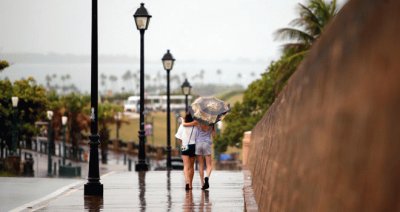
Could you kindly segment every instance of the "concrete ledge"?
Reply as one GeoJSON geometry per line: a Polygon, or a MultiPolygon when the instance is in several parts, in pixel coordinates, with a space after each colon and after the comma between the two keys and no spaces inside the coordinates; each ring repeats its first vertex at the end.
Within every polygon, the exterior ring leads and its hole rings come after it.
{"type": "Polygon", "coordinates": [[[254,192],[252,187],[252,183],[251,172],[247,169],[243,169],[244,178],[243,185],[243,189],[244,201],[245,211],[249,212],[258,211],[258,207],[257,203],[255,199],[254,192]]]}

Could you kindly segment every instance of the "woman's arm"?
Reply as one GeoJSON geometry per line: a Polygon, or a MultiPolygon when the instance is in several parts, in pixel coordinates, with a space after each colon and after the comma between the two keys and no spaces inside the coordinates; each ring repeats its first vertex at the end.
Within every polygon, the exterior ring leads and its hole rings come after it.
{"type": "Polygon", "coordinates": [[[211,131],[212,138],[215,138],[216,134],[215,125],[213,125],[212,128],[212,133],[211,131]]]}
{"type": "Polygon", "coordinates": [[[195,120],[191,122],[185,122],[183,119],[182,125],[186,127],[195,126],[199,125],[197,124],[199,123],[195,120]]]}

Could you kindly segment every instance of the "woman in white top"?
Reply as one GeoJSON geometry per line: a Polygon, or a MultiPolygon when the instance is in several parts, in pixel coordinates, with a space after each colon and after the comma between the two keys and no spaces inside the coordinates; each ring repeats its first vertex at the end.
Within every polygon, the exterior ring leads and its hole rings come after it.
{"type": "Polygon", "coordinates": [[[185,123],[182,124],[187,127],[193,126],[198,129],[196,136],[196,151],[195,151],[197,158],[198,163],[199,161],[199,172],[202,186],[202,190],[208,189],[209,187],[209,178],[211,174],[212,168],[212,159],[211,155],[212,139],[215,135],[214,125],[209,126],[200,124],[196,121],[195,121],[188,123],[185,119],[185,123]],[[206,162],[206,175],[204,178],[204,158],[206,162]]]}
{"type": "MultiPolygon", "coordinates": [[[[194,173],[194,164],[196,155],[195,152],[196,149],[195,144],[195,137],[198,131],[197,127],[191,126],[186,126],[188,127],[183,126],[183,122],[182,122],[175,136],[176,138],[180,139],[182,143],[181,154],[184,165],[184,173],[186,184],[185,189],[188,190],[192,189],[192,184],[194,173]]],[[[187,113],[184,120],[181,121],[188,122],[192,122],[193,120],[192,116],[188,113],[187,113]]]]}

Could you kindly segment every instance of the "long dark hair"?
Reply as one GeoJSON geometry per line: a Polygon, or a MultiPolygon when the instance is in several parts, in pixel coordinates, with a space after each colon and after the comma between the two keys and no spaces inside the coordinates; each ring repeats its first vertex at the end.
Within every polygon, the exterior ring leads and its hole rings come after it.
{"type": "Polygon", "coordinates": [[[186,123],[194,121],[194,120],[191,114],[189,113],[191,112],[187,112],[185,116],[185,121],[186,123]]]}

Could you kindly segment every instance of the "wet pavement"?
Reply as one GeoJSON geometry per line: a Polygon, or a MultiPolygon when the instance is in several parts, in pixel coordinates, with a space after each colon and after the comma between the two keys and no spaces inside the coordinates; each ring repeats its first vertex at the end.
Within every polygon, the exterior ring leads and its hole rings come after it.
{"type": "MultiPolygon", "coordinates": [[[[107,173],[111,171],[128,171],[128,166],[127,161],[124,162],[124,154],[119,154],[112,152],[114,151],[109,151],[108,156],[108,160],[107,164],[99,163],[99,170],[101,175],[107,173]]],[[[48,177],[48,170],[47,172],[48,164],[48,155],[43,153],[38,152],[29,150],[22,150],[22,156],[26,152],[32,154],[34,162],[33,168],[34,170],[34,177],[42,177],[40,178],[48,177]]],[[[85,179],[87,178],[88,170],[88,162],[79,162],[72,160],[67,159],[65,164],[70,164],[73,166],[81,166],[81,177],[79,178],[85,179]]],[[[58,172],[58,164],[62,162],[62,158],[57,156],[52,156],[52,162],[57,164],[56,172],[58,172]]],[[[53,177],[58,177],[58,173],[53,173],[53,177]]],[[[52,171],[54,171],[54,165],[53,163],[52,171]]],[[[131,158],[128,155],[127,158],[131,158]]]]}
{"type": "MultiPolygon", "coordinates": [[[[80,185],[86,182],[88,171],[88,162],[77,162],[69,160],[65,161],[75,166],[80,166],[82,170],[81,173],[81,177],[71,178],[58,178],[57,174],[50,177],[47,176],[48,156],[38,152],[27,150],[22,150],[22,156],[26,152],[31,153],[34,160],[34,177],[0,177],[0,211],[8,211],[12,209],[20,209],[21,206],[30,205],[34,205],[42,199],[48,198],[50,194],[54,195],[63,191],[69,186],[79,183],[80,185]]],[[[124,154],[116,154],[110,151],[109,156],[108,164],[100,164],[99,170],[101,175],[114,171],[128,171],[128,166],[124,162],[124,154]]],[[[52,156],[53,162],[57,162],[61,160],[61,158],[56,156],[52,156]]]]}
{"type": "Polygon", "coordinates": [[[100,179],[104,187],[104,194],[103,198],[84,198],[83,193],[83,182],[78,185],[73,186],[56,196],[49,199],[33,205],[26,205],[25,211],[244,211],[243,184],[243,173],[240,171],[214,171],[211,176],[210,181],[210,189],[207,191],[201,191],[198,172],[195,175],[192,191],[185,191],[185,185],[182,171],[160,171],[138,172],[120,172],[116,171],[105,175],[100,179]]]}
{"type": "Polygon", "coordinates": [[[0,177],[0,211],[8,211],[12,209],[27,203],[40,199],[53,192],[65,186],[69,186],[73,184],[81,181],[82,180],[70,179],[60,179],[38,178],[26,178],[18,177],[20,178],[10,177],[0,177]]]}

